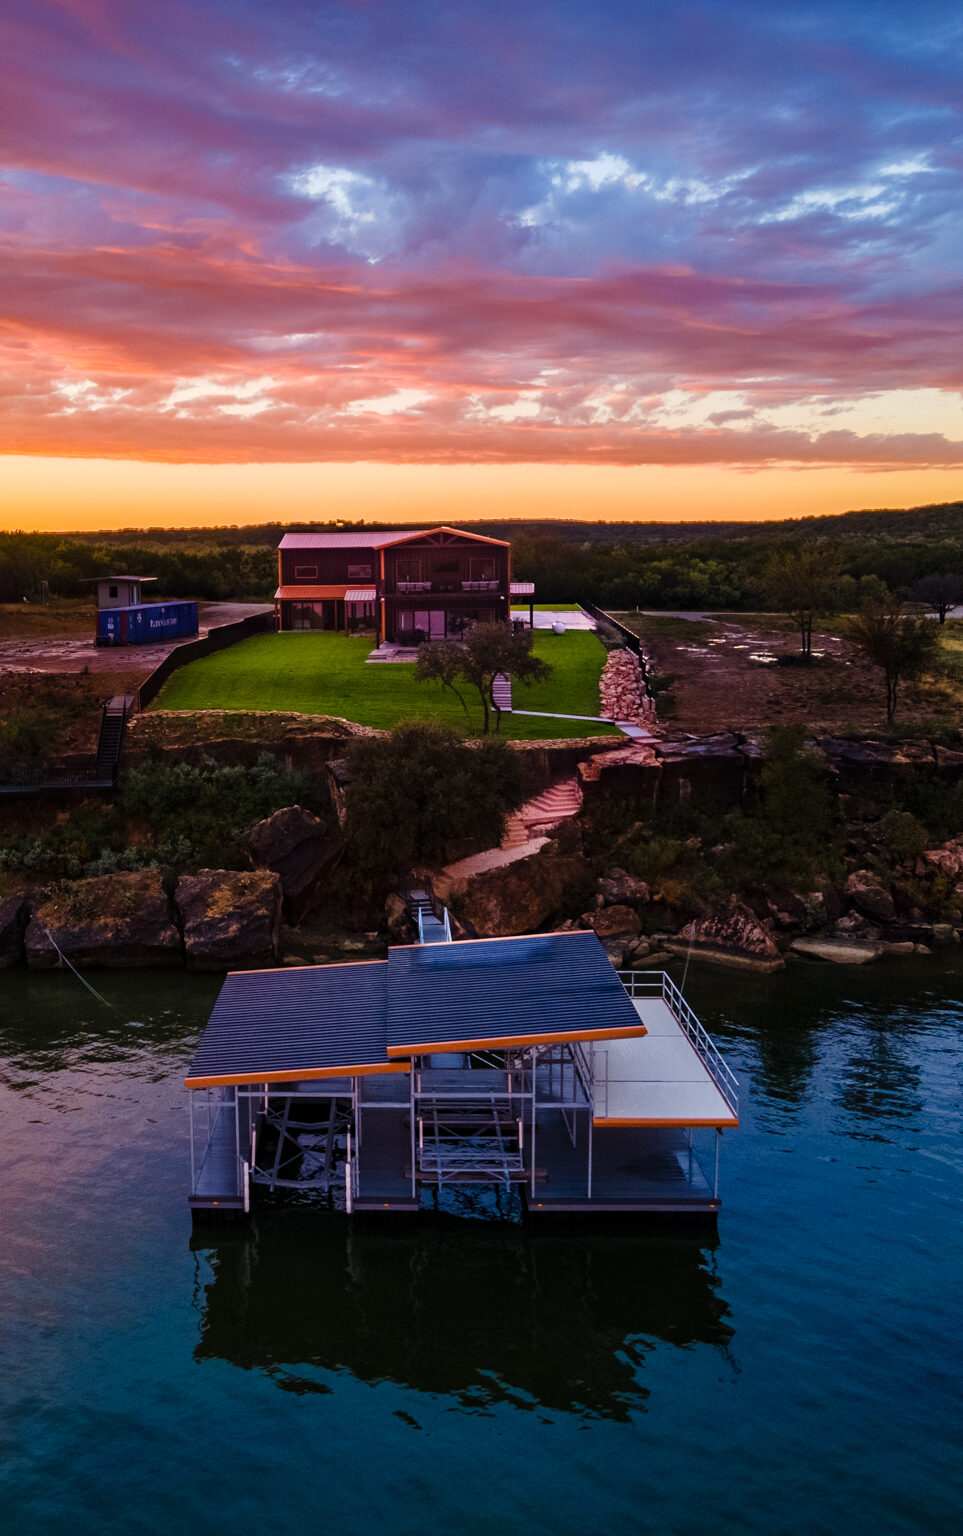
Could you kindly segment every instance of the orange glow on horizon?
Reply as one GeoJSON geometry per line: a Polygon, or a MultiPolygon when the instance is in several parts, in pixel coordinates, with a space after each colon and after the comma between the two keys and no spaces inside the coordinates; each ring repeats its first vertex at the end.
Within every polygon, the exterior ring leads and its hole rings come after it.
{"type": "Polygon", "coordinates": [[[629,467],[575,464],[437,465],[369,463],[180,464],[10,455],[3,460],[3,529],[30,531],[105,531],[119,528],[190,527],[344,519],[404,523],[490,519],[554,519],[625,522],[763,520],[825,515],[868,506],[895,508],[958,500],[963,494],[960,470],[935,468],[869,473],[843,467],[765,468],[751,472],[713,466],[629,467]]]}

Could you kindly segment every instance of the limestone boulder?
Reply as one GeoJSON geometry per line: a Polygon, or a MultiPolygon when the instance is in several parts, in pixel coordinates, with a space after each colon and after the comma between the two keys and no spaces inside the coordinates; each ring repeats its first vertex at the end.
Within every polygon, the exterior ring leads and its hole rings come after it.
{"type": "Polygon", "coordinates": [[[861,965],[878,959],[886,950],[886,944],[855,938],[834,938],[823,936],[811,936],[794,939],[790,947],[791,951],[804,957],[845,965],[861,965]]]}
{"type": "Polygon", "coordinates": [[[762,926],[752,909],[734,895],[726,906],[683,928],[673,939],[666,941],[666,949],[677,955],[687,954],[691,945],[693,956],[722,964],[767,972],[773,972],[784,968],[784,961],[770,931],[762,926]]]}
{"type": "Polygon", "coordinates": [[[174,900],[180,915],[188,967],[197,970],[216,970],[270,967],[280,959],[280,930],[282,911],[282,889],[279,874],[266,870],[240,872],[217,870],[200,870],[197,875],[182,877],[176,888],[174,900]]]}
{"type": "Polygon", "coordinates": [[[844,888],[844,894],[860,914],[874,922],[887,923],[895,917],[895,905],[891,892],[869,871],[864,869],[852,872],[847,878],[844,888]]]}
{"type": "Polygon", "coordinates": [[[417,939],[417,931],[404,899],[398,892],[391,891],[385,900],[385,925],[391,942],[398,944],[411,944],[417,939]]]}
{"type": "Polygon", "coordinates": [[[26,898],[21,894],[0,898],[0,969],[8,968],[18,963],[23,956],[24,946],[24,934],[28,918],[28,908],[26,898]]]}
{"type": "Polygon", "coordinates": [[[625,948],[640,934],[641,924],[637,913],[628,905],[614,905],[593,910],[584,914],[582,920],[582,927],[593,929],[602,942],[621,940],[625,948]]]}
{"type": "Polygon", "coordinates": [[[768,914],[778,928],[784,931],[796,931],[804,929],[811,923],[811,910],[804,899],[798,895],[777,887],[765,887],[761,893],[768,914]]]}
{"type": "Polygon", "coordinates": [[[24,938],[28,966],[32,969],[51,969],[59,964],[58,948],[74,965],[112,968],[173,966],[182,964],[181,941],[158,873],[151,871],[120,873],[69,883],[35,907],[24,938]]]}
{"type": "Polygon", "coordinates": [[[963,838],[958,838],[949,841],[934,849],[928,850],[923,854],[923,860],[931,870],[944,872],[955,881],[963,878],[963,838]]]}
{"type": "Polygon", "coordinates": [[[439,899],[452,908],[467,930],[482,938],[531,933],[544,926],[561,908],[568,885],[584,872],[584,864],[579,857],[562,854],[554,842],[548,841],[533,854],[453,877],[443,873],[434,877],[435,892],[439,899]]]}
{"type": "Polygon", "coordinates": [[[273,871],[280,879],[286,917],[294,922],[302,914],[312,893],[323,875],[332,869],[343,849],[343,839],[340,830],[330,828],[311,812],[298,805],[280,809],[248,830],[241,840],[254,866],[273,871]]]}
{"type": "Polygon", "coordinates": [[[623,869],[614,867],[607,870],[597,884],[597,891],[605,906],[628,905],[643,905],[649,901],[649,887],[645,882],[633,876],[623,869]]]}

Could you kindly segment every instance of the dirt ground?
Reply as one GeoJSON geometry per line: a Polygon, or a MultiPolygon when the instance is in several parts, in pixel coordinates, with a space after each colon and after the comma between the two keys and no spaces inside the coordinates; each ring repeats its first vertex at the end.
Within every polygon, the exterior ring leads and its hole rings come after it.
{"type": "MultiPolygon", "coordinates": [[[[90,601],[56,601],[46,607],[35,605],[0,604],[0,682],[8,673],[23,672],[70,673],[92,672],[107,673],[125,670],[136,674],[139,681],[145,678],[174,647],[175,642],[125,648],[98,647],[94,640],[96,610],[90,601]],[[122,653],[125,664],[118,662],[122,653]]],[[[199,603],[199,634],[206,635],[210,629],[270,609],[269,603],[199,603]]]]}
{"type": "MultiPolygon", "coordinates": [[[[885,702],[882,675],[832,628],[813,633],[813,662],[808,666],[791,664],[800,651],[798,633],[780,616],[732,614],[690,616],[625,613],[616,616],[643,638],[656,675],[672,679],[668,709],[659,713],[664,726],[699,733],[797,723],[828,732],[874,729],[885,724],[885,702]]],[[[897,714],[897,725],[942,716],[958,722],[963,689],[948,681],[936,681],[906,692],[897,714]]],[[[957,645],[956,626],[946,625],[948,647],[957,645]]]]}

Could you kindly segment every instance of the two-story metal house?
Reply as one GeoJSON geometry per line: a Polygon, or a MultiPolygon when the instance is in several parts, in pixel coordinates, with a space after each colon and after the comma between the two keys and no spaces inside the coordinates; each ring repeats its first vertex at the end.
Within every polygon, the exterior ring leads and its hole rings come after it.
{"type": "Polygon", "coordinates": [[[472,623],[508,621],[512,596],[533,600],[532,583],[511,583],[509,543],[449,527],[425,530],[286,533],[279,546],[279,573],[275,602],[279,630],[339,630],[345,633],[373,629],[379,642],[415,645],[427,639],[459,638],[472,623]]]}

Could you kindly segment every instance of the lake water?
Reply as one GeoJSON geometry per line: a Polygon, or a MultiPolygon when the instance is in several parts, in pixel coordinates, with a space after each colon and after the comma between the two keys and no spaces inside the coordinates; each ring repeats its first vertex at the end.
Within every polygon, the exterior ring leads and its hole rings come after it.
{"type": "Polygon", "coordinates": [[[264,1210],[243,1228],[190,1230],[185,1066],[219,983],[174,975],[101,973],[94,981],[114,1007],[101,1006],[71,976],[0,975],[0,1528],[22,1533],[343,1532],[465,1536],[632,1531],[730,1533],[956,1532],[963,1478],[961,1395],[963,967],[934,961],[845,972],[811,966],[772,979],[693,971],[686,992],[748,1084],[743,1129],[724,1138],[719,1235],[655,1233],[645,1228],[544,1228],[428,1216],[401,1226],[295,1209],[264,1210]]]}

